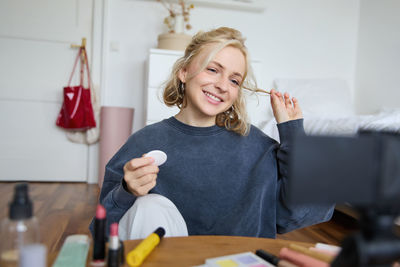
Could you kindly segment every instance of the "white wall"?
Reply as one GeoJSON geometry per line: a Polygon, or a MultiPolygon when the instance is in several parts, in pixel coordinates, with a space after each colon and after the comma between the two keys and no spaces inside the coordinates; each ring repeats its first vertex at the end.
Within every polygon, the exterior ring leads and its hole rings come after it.
{"type": "MultiPolygon", "coordinates": [[[[41,0],[32,1],[28,0],[1,0],[0,5],[0,120],[1,124],[0,139],[0,181],[20,180],[37,181],[86,181],[96,175],[91,171],[93,158],[89,154],[94,150],[85,145],[71,143],[66,137],[64,131],[56,126],[55,122],[61,106],[63,86],[67,85],[77,51],[69,46],[74,43],[80,45],[82,37],[87,37],[88,44],[92,44],[92,28],[93,0],[72,1],[68,0],[53,1],[41,0]]],[[[77,79],[71,85],[79,84],[77,79]]],[[[93,80],[97,84],[98,80],[93,80]]]]}
{"type": "MultiPolygon", "coordinates": [[[[359,0],[269,0],[263,13],[197,6],[191,11],[191,23],[194,27],[191,34],[203,29],[205,30],[220,26],[227,26],[236,28],[242,31],[247,38],[247,45],[253,58],[261,61],[264,75],[257,77],[260,87],[270,88],[274,78],[317,78],[334,77],[346,79],[352,87],[353,83],[357,39],[359,0]]],[[[143,92],[145,88],[145,71],[144,64],[147,58],[149,49],[157,47],[157,35],[163,32],[163,18],[168,14],[159,2],[147,0],[110,0],[108,26],[108,39],[118,51],[110,51],[107,58],[107,77],[103,95],[103,105],[112,106],[135,107],[134,132],[144,126],[143,115],[143,92]]]]}
{"type": "Polygon", "coordinates": [[[383,107],[400,107],[399,101],[400,97],[400,0],[362,0],[361,3],[359,40],[358,45],[356,80],[356,104],[357,110],[361,113],[372,113],[377,111],[383,107]]]}

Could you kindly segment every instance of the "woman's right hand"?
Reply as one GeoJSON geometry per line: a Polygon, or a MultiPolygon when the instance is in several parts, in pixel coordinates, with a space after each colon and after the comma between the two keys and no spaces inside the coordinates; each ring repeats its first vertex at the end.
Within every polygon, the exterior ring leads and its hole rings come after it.
{"type": "Polygon", "coordinates": [[[142,196],[147,194],[151,189],[155,187],[156,183],[157,173],[158,175],[159,170],[158,166],[152,164],[154,161],[154,159],[150,157],[143,157],[141,158],[135,158],[129,161],[125,164],[123,169],[124,171],[124,179],[127,185],[127,189],[133,194],[138,197],[138,196],[142,196]]]}
{"type": "Polygon", "coordinates": [[[302,112],[299,104],[297,99],[295,98],[290,99],[290,94],[286,93],[283,95],[279,92],[272,89],[270,93],[271,104],[274,116],[278,124],[289,121],[303,118],[302,112]]]}

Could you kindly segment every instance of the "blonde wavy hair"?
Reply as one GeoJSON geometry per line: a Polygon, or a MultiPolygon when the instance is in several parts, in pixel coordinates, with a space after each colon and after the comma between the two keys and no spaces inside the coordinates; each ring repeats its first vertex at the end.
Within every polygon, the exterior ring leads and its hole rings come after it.
{"type": "Polygon", "coordinates": [[[221,27],[207,32],[200,31],[192,38],[191,42],[187,47],[183,56],[176,61],[171,74],[165,85],[163,96],[163,100],[167,106],[172,106],[176,105],[179,109],[186,107],[186,100],[182,82],[179,78],[179,71],[189,66],[195,57],[199,55],[208,44],[218,44],[209,54],[201,65],[198,71],[190,77],[194,77],[204,69],[220,50],[227,46],[231,46],[239,49],[243,54],[245,58],[246,64],[245,72],[239,90],[238,96],[232,106],[226,111],[216,115],[216,124],[229,130],[244,136],[248,134],[250,129],[246,109],[245,97],[242,88],[257,92],[257,86],[249,61],[249,57],[247,49],[244,43],[245,39],[242,35],[240,31],[226,27],[221,27]]]}

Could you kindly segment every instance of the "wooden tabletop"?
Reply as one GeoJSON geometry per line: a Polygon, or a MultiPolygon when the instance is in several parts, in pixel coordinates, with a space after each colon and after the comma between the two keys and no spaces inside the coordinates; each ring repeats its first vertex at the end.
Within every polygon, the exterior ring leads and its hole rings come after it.
{"type": "MultiPolygon", "coordinates": [[[[204,264],[206,259],[216,257],[245,252],[254,252],[258,249],[263,249],[277,256],[281,248],[293,243],[307,247],[314,246],[310,243],[297,242],[284,240],[262,238],[227,236],[190,236],[188,237],[171,237],[163,238],[160,243],[147,258],[142,265],[143,267],[178,266],[194,266],[204,264]]],[[[137,246],[141,240],[130,240],[124,242],[125,246],[125,255],[137,246]]],[[[128,264],[123,265],[128,267],[128,264]]]]}

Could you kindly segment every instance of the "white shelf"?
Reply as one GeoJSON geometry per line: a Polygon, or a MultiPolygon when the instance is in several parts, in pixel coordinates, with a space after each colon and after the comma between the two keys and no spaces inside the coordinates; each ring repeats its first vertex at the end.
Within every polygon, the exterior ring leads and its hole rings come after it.
{"type": "Polygon", "coordinates": [[[150,54],[157,54],[164,55],[179,56],[183,56],[184,52],[184,51],[173,50],[161,49],[155,48],[151,48],[150,50],[150,54]]]}
{"type": "MultiPolygon", "coordinates": [[[[268,0],[188,0],[188,3],[194,4],[196,8],[196,6],[205,6],[218,8],[233,9],[244,11],[261,12],[266,8],[266,1],[268,0]]],[[[167,2],[177,3],[179,1],[177,0],[164,0],[167,2]]]]}
{"type": "Polygon", "coordinates": [[[220,8],[235,9],[246,11],[261,12],[266,8],[266,0],[189,0],[189,2],[193,3],[196,7],[196,5],[201,6],[207,6],[220,8]]]}

